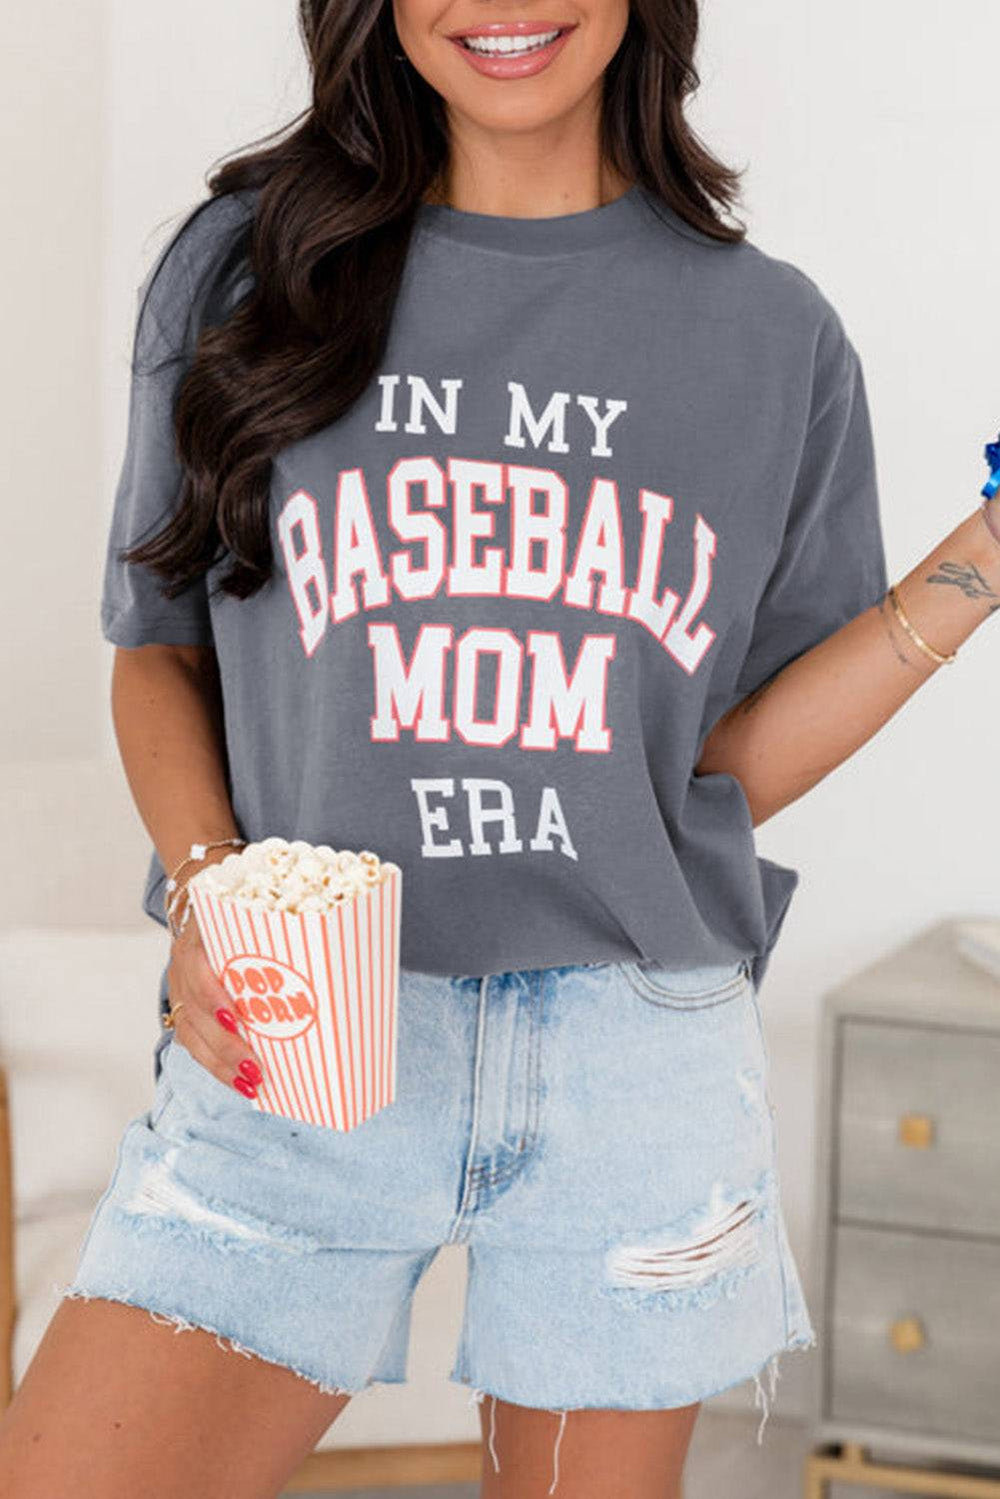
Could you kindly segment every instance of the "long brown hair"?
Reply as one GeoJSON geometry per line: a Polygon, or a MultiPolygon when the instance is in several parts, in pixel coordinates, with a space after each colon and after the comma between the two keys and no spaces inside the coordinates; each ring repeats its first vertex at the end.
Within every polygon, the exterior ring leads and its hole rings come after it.
{"type": "MultiPolygon", "coordinates": [[[[299,25],[312,70],[312,103],[274,144],[265,143],[221,165],[206,180],[210,194],[177,233],[222,194],[246,193],[254,211],[240,221],[224,254],[204,271],[207,282],[191,306],[204,314],[174,404],[174,429],[184,479],[171,519],[157,534],[122,554],[124,561],[145,564],[159,576],[164,594],[171,599],[229,553],[230,564],[217,587],[242,600],[263,586],[272,572],[269,502],[272,457],[281,449],[340,418],[373,379],[384,348],[417,207],[447,166],[448,146],[444,100],[400,54],[390,0],[299,0],[299,25]],[[251,289],[221,318],[211,316],[212,298],[242,275],[249,275],[251,289]]],[[[746,226],[726,224],[719,214],[737,201],[740,175],[713,156],[684,119],[683,106],[700,84],[694,61],[699,19],[698,0],[631,0],[626,32],[603,77],[602,154],[628,181],[637,181],[703,234],[724,243],[742,240],[746,226]]]]}

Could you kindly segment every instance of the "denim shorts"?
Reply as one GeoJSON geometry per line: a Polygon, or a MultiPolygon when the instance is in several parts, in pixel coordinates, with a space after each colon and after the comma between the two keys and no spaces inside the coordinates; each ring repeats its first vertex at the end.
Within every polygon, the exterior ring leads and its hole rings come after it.
{"type": "Polygon", "coordinates": [[[416,1285],[443,1244],[467,1244],[467,1301],[450,1379],[495,1398],[560,1412],[581,1408],[649,1409],[685,1406],[752,1378],[765,1425],[780,1352],[816,1344],[781,1209],[765,1035],[749,962],[742,959],[692,969],[630,959],[470,976],[399,975],[396,1099],[349,1132],[266,1113],[204,1068],[170,1031],[150,1108],[125,1126],[110,1182],[95,1209],[67,1295],[135,1303],[177,1326],[206,1328],[239,1350],[289,1367],[328,1393],[359,1392],[373,1382],[405,1382],[411,1303],[416,1285]]]}

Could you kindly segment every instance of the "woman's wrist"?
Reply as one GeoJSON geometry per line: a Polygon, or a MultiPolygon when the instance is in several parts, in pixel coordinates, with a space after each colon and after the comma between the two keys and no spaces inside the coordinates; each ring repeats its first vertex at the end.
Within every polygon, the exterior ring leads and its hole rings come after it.
{"type": "Polygon", "coordinates": [[[168,925],[175,939],[187,924],[189,897],[187,886],[192,876],[210,864],[219,863],[231,854],[238,853],[246,841],[241,838],[238,845],[232,843],[214,847],[192,844],[192,849],[200,850],[195,854],[188,854],[173,877],[173,888],[168,890],[165,903],[168,925]]]}
{"type": "Polygon", "coordinates": [[[926,646],[938,656],[949,658],[992,612],[1000,606],[1000,545],[979,506],[894,586],[896,598],[883,601],[883,614],[904,653],[914,666],[935,668],[936,664],[926,646]],[[906,624],[925,642],[925,648],[919,647],[906,624]],[[904,618],[900,619],[893,605],[901,606],[904,618]]]}
{"type": "Polygon", "coordinates": [[[990,498],[984,498],[979,508],[985,525],[996,545],[998,558],[1000,555],[1000,490],[990,498]]]}
{"type": "MultiPolygon", "coordinates": [[[[983,501],[949,539],[957,542],[956,555],[978,571],[982,582],[983,597],[989,606],[1000,600],[1000,495],[992,499],[983,501]],[[991,592],[997,597],[992,600],[987,596],[991,592]]],[[[991,606],[985,612],[991,612],[991,606]]]]}

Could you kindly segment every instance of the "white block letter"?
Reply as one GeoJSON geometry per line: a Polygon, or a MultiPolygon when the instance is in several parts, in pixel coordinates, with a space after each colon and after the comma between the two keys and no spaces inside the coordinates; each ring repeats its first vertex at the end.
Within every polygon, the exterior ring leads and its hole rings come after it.
{"type": "Polygon", "coordinates": [[[307,656],[311,656],[325,631],[328,619],[327,572],[323,558],[316,501],[305,490],[299,489],[285,502],[278,519],[278,532],[283,554],[288,585],[298,615],[300,640],[307,656]],[[301,550],[296,551],[295,540],[296,528],[301,539],[301,550]]]}
{"type": "Polygon", "coordinates": [[[680,614],[667,631],[662,642],[665,648],[689,674],[693,674],[715,637],[715,632],[705,623],[699,624],[693,635],[688,633],[694,617],[703,605],[711,587],[711,559],[716,553],[716,534],[698,512],[694,528],[695,562],[692,584],[680,614]]]}
{"type": "Polygon", "coordinates": [[[611,745],[611,733],[605,722],[608,665],[615,655],[617,638],[613,635],[586,635],[582,641],[571,681],[567,679],[561,639],[557,633],[530,631],[527,638],[527,651],[534,659],[529,719],[522,729],[519,742],[521,749],[555,749],[557,736],[573,738],[578,751],[609,752],[611,745]]]}
{"type": "Polygon", "coordinates": [[[380,375],[377,380],[381,390],[381,408],[379,418],[375,425],[374,431],[393,431],[397,430],[393,411],[395,395],[395,388],[398,384],[399,378],[398,374],[391,375],[380,375]]]}
{"type": "Polygon", "coordinates": [[[541,418],[535,418],[523,386],[518,382],[508,380],[508,390],[510,394],[509,427],[504,439],[504,444],[521,448],[525,447],[525,439],[521,434],[522,425],[527,427],[534,448],[541,448],[547,428],[553,428],[553,436],[548,445],[550,452],[569,452],[565,438],[565,415],[570,396],[568,392],[558,392],[553,393],[541,418]]]}
{"type": "Polygon", "coordinates": [[[519,715],[522,651],[521,643],[508,628],[473,627],[461,636],[456,648],[453,716],[456,731],[467,744],[497,746],[505,744],[516,731],[519,715]],[[496,656],[496,679],[493,716],[478,720],[475,715],[480,659],[485,653],[496,656]]]}
{"type": "Polygon", "coordinates": [[[603,576],[596,609],[605,614],[621,615],[625,609],[626,591],[623,585],[624,563],[623,541],[616,481],[598,478],[593,481],[590,498],[579,537],[572,571],[567,579],[563,599],[565,604],[586,609],[593,608],[593,574],[599,571],[603,576]]]}
{"type": "Polygon", "coordinates": [[[383,569],[362,472],[360,467],[341,471],[338,480],[336,511],[334,574],[336,587],[330,599],[334,621],[339,622],[352,616],[358,609],[357,595],[353,579],[358,572],[363,573],[363,595],[365,609],[388,603],[389,594],[388,581],[383,569]]]}
{"type": "Polygon", "coordinates": [[[493,852],[483,837],[484,824],[493,821],[501,823],[503,831],[498,851],[502,853],[521,851],[523,842],[517,837],[512,793],[509,786],[503,781],[485,778],[463,778],[461,784],[468,797],[469,819],[472,838],[469,851],[474,855],[484,855],[493,852]],[[483,807],[482,798],[484,792],[496,792],[500,799],[500,805],[489,810],[483,807]]]}
{"type": "Polygon", "coordinates": [[[410,433],[423,433],[427,430],[423,422],[423,410],[428,409],[441,432],[452,435],[456,432],[457,408],[457,393],[462,385],[462,379],[442,379],[440,383],[445,390],[446,402],[444,409],[432,396],[426,381],[422,377],[410,375],[408,379],[410,388],[410,408],[409,417],[404,430],[410,433]]]}
{"type": "Polygon", "coordinates": [[[452,626],[424,624],[420,626],[409,667],[405,664],[396,624],[369,623],[368,642],[373,654],[374,698],[375,712],[369,723],[372,741],[398,741],[400,727],[415,729],[415,738],[420,742],[439,742],[449,739],[450,725],[443,711],[445,660],[452,638],[452,626]]]}
{"type": "Polygon", "coordinates": [[[640,621],[658,640],[668,627],[679,602],[678,595],[667,587],[659,602],[653,597],[659,576],[664,528],[673,516],[673,499],[642,488],[639,493],[639,503],[644,515],[638,583],[628,602],[627,616],[640,621]]]}
{"type": "Polygon", "coordinates": [[[505,595],[546,600],[552,599],[562,580],[566,544],[567,484],[555,470],[509,465],[507,469],[508,487],[511,497],[511,521],[512,535],[511,560],[505,583],[505,595]],[[541,547],[544,559],[540,570],[532,567],[532,547],[536,544],[541,547]],[[543,510],[533,510],[533,496],[536,492],[545,497],[543,510]]]}
{"type": "Polygon", "coordinates": [[[452,523],[454,560],[448,574],[448,593],[453,594],[501,594],[502,548],[484,548],[483,563],[475,563],[473,554],[475,538],[494,535],[495,514],[476,510],[473,502],[475,490],[482,489],[484,500],[493,505],[503,502],[503,464],[493,462],[449,458],[448,477],[453,489],[452,523]]]}
{"type": "Polygon", "coordinates": [[[552,837],[554,833],[560,840],[563,854],[577,860],[578,855],[573,845],[557,793],[554,787],[544,787],[540,804],[538,823],[535,835],[530,842],[530,849],[537,851],[553,851],[552,837]]]}
{"type": "Polygon", "coordinates": [[[432,832],[434,828],[448,829],[447,810],[441,806],[430,810],[427,800],[428,793],[433,792],[450,797],[454,795],[454,781],[450,778],[411,778],[411,787],[417,797],[423,840],[420,853],[425,857],[453,857],[462,855],[462,845],[459,839],[453,838],[447,844],[439,845],[433,842],[432,832]]]}
{"type": "Polygon", "coordinates": [[[389,522],[392,529],[401,540],[423,543],[424,549],[424,565],[416,568],[409,553],[393,553],[390,562],[393,585],[400,597],[409,600],[433,597],[443,582],[446,532],[441,521],[426,510],[410,510],[411,491],[414,486],[423,485],[425,506],[441,508],[445,502],[443,471],[431,456],[400,458],[389,472],[387,483],[389,522]]]}
{"type": "Polygon", "coordinates": [[[577,401],[584,409],[591,420],[595,431],[595,441],[590,450],[591,456],[608,457],[613,456],[612,449],[606,443],[607,432],[611,424],[627,407],[627,402],[623,400],[607,400],[607,412],[603,417],[599,417],[597,398],[584,395],[577,395],[577,401]]]}

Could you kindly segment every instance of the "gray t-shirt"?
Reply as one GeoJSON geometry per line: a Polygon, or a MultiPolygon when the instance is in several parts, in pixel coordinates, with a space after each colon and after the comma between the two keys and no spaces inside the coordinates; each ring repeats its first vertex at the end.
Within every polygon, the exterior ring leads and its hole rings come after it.
{"type": "MultiPolygon", "coordinates": [[[[182,224],[139,289],[135,350],[142,366],[172,353],[174,361],[133,377],[126,453],[114,502],[101,609],[103,637],[123,647],[153,642],[214,645],[220,663],[233,810],[247,840],[276,835],[377,852],[403,868],[401,964],[433,974],[472,974],[632,957],[688,966],[747,957],[759,984],[799,876],[756,853],[748,801],[732,774],[694,775],[703,741],[721,714],[787,663],[880,599],[887,586],[872,439],[862,369],[839,316],[808,275],[752,245],[713,242],[637,185],[607,206],[544,219],[514,219],[422,204],[378,375],[342,420],[284,449],[274,461],[270,499],[274,578],[246,601],[211,591],[226,559],[172,602],[148,570],[121,564],[116,551],[159,529],[176,500],[180,478],[171,429],[171,400],[192,348],[184,327],[198,286],[253,214],[254,194],[206,201],[182,224]]],[[[165,872],[153,851],[142,907],[162,923],[165,872]]]]}

